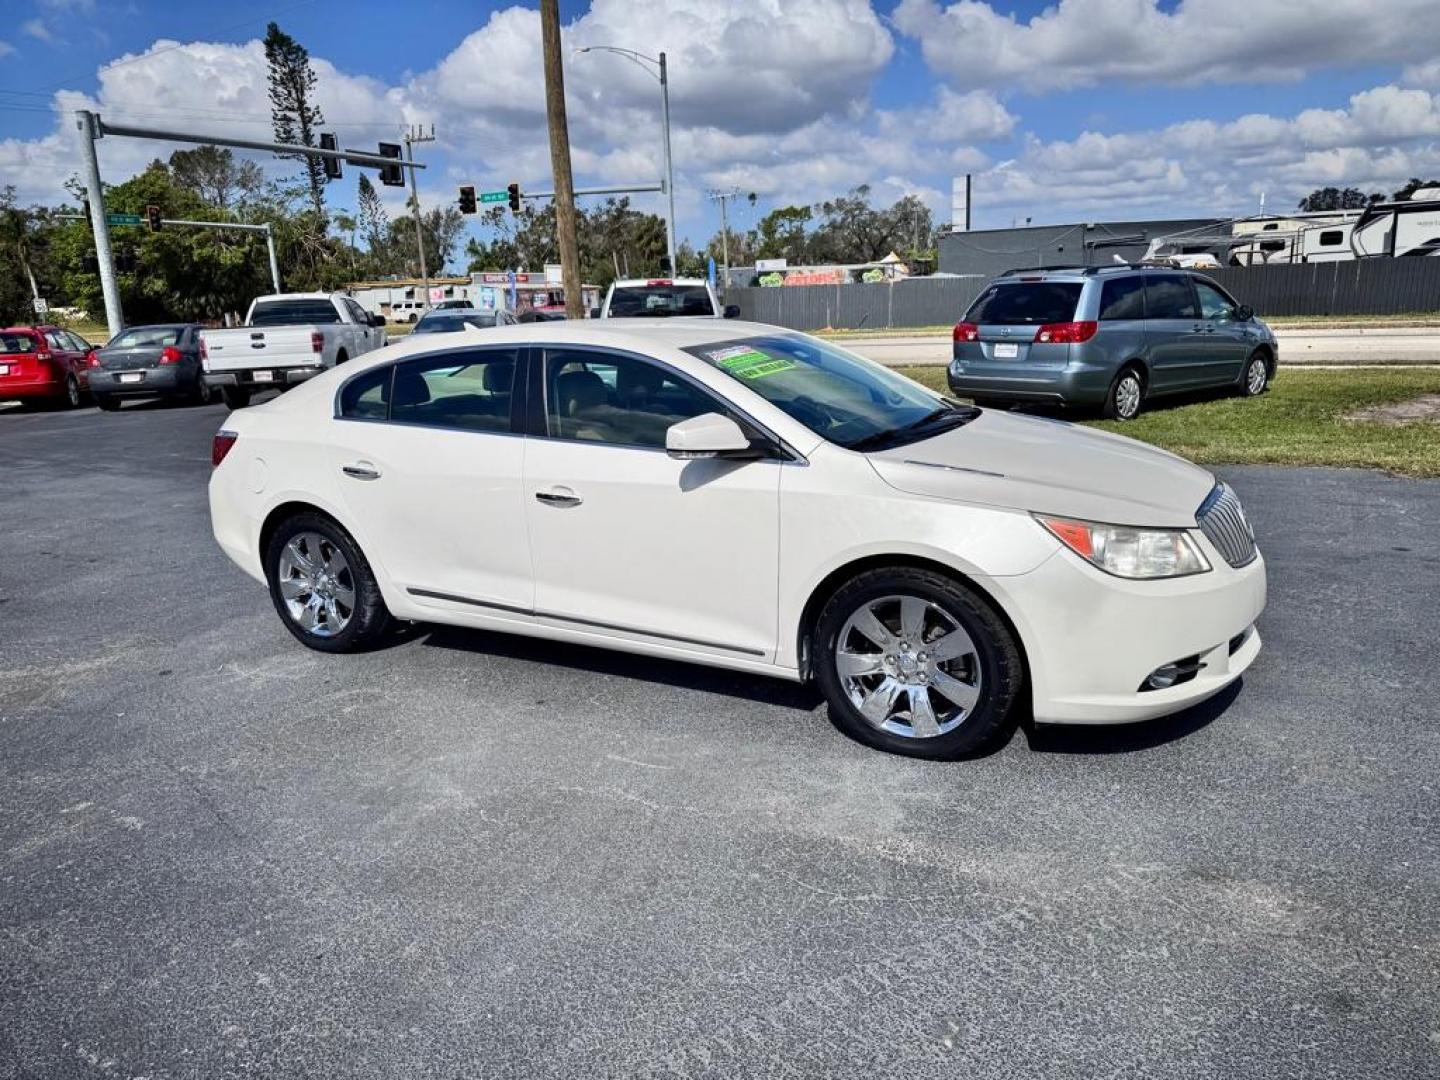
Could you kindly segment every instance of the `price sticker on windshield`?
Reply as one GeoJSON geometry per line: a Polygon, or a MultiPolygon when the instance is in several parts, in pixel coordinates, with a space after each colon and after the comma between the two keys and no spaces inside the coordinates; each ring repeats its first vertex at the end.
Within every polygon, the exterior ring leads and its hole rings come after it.
{"type": "Polygon", "coordinates": [[[746,346],[733,346],[708,353],[711,360],[724,370],[738,378],[746,380],[755,380],[796,368],[796,362],[788,358],[774,356],[746,346]]]}

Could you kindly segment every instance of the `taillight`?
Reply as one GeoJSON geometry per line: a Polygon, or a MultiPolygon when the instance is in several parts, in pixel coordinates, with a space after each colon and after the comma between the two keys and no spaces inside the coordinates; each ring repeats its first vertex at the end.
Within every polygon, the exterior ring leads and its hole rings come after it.
{"type": "Polygon", "coordinates": [[[199,351],[201,360],[208,359],[208,349],[207,344],[203,336],[201,336],[199,344],[199,351]]]}
{"type": "Polygon", "coordinates": [[[324,346],[324,336],[322,332],[318,331],[312,331],[310,340],[312,352],[317,353],[323,352],[324,346]]]}
{"type": "Polygon", "coordinates": [[[1080,321],[1075,322],[1048,324],[1039,327],[1033,341],[1037,343],[1052,343],[1075,344],[1089,341],[1098,332],[1098,321],[1080,321]]]}
{"type": "Polygon", "coordinates": [[[953,342],[973,342],[979,339],[979,329],[977,325],[966,322],[960,322],[955,325],[953,332],[953,342]]]}
{"type": "Polygon", "coordinates": [[[218,467],[228,454],[238,439],[238,433],[226,430],[221,430],[214,435],[212,442],[212,467],[218,467]]]}
{"type": "Polygon", "coordinates": [[[173,346],[165,346],[162,351],[159,363],[162,365],[178,364],[182,359],[182,355],[179,349],[173,346]]]}
{"type": "Polygon", "coordinates": [[[96,351],[92,349],[86,354],[86,366],[90,368],[100,367],[100,361],[96,351]]]}

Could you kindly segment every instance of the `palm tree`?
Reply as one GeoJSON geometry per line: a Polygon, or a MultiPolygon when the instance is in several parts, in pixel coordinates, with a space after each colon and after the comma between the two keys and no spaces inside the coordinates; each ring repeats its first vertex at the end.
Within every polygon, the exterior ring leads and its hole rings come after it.
{"type": "Polygon", "coordinates": [[[336,227],[341,233],[349,235],[350,260],[353,274],[356,266],[356,252],[355,239],[358,228],[358,220],[344,208],[338,208],[330,214],[336,227]]]}

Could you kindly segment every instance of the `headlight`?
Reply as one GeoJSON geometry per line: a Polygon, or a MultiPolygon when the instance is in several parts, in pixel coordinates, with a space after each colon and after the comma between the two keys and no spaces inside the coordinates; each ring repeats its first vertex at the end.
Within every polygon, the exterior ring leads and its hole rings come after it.
{"type": "Polygon", "coordinates": [[[1119,577],[1133,579],[1151,579],[1177,577],[1206,572],[1212,567],[1186,530],[1156,529],[1111,525],[1036,515],[1036,519],[1069,549],[1106,572],[1119,577]]]}

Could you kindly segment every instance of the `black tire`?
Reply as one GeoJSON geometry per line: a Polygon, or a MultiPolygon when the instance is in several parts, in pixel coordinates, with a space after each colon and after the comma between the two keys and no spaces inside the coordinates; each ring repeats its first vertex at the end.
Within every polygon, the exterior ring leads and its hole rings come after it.
{"type": "Polygon", "coordinates": [[[64,396],[58,401],[57,406],[62,409],[72,410],[81,406],[81,392],[78,381],[73,374],[67,374],[66,378],[64,396]]]}
{"type": "Polygon", "coordinates": [[[1145,392],[1145,379],[1142,371],[1132,364],[1122,368],[1115,377],[1107,393],[1102,411],[1105,419],[1126,421],[1135,419],[1142,411],[1145,392]]]}
{"type": "Polygon", "coordinates": [[[109,394],[94,394],[95,405],[102,411],[118,411],[121,406],[121,401],[117,396],[109,394]]]}
{"type": "Polygon", "coordinates": [[[336,366],[343,364],[348,361],[348,355],[343,350],[339,352],[338,351],[335,362],[336,366]]]}
{"type": "Polygon", "coordinates": [[[252,393],[246,388],[234,386],[221,386],[221,393],[222,399],[226,407],[233,411],[247,407],[250,403],[252,393]]]}
{"type": "MultiPolygon", "coordinates": [[[[838,589],[823,608],[812,636],[811,653],[817,681],[829,704],[830,717],[837,728],[859,742],[890,753],[935,760],[953,760],[983,752],[1013,730],[1012,710],[1024,680],[1024,664],[1011,631],[986,600],[968,587],[940,573],[919,568],[897,567],[863,572],[838,589]],[[974,650],[953,663],[962,665],[980,694],[969,709],[937,726],[938,734],[898,733],[868,721],[847,691],[838,668],[837,653],[841,635],[852,616],[876,603],[882,613],[897,595],[926,601],[928,624],[918,644],[923,649],[927,634],[932,645],[943,635],[943,621],[953,622],[967,633],[974,650]]],[[[927,701],[947,707],[949,702],[928,688],[923,691],[927,701]]],[[[877,671],[875,687],[898,682],[883,672],[877,671]]],[[[903,624],[886,626],[903,634],[903,624]]],[[[949,673],[959,675],[962,669],[950,665],[949,673]]]]}
{"type": "Polygon", "coordinates": [[[207,406],[215,403],[218,398],[215,387],[208,383],[203,376],[197,374],[195,386],[190,396],[191,403],[198,406],[207,406]]]}
{"type": "Polygon", "coordinates": [[[972,396],[971,399],[975,405],[979,407],[1000,410],[1009,410],[1017,403],[1009,399],[988,397],[972,396]]]}
{"type": "Polygon", "coordinates": [[[309,648],[328,653],[360,652],[375,647],[385,636],[391,620],[372,570],[360,549],[348,532],[331,519],[317,512],[305,512],[286,519],[271,536],[264,554],[264,566],[272,602],[282,622],[294,637],[309,648]],[[305,629],[291,612],[281,591],[280,572],[281,558],[291,540],[302,535],[317,536],[337,550],[345,561],[349,587],[353,590],[354,605],[342,629],[329,635],[305,629]]]}
{"type": "Polygon", "coordinates": [[[1242,397],[1257,397],[1264,393],[1269,387],[1271,377],[1269,360],[1263,351],[1257,349],[1247,360],[1241,374],[1238,393],[1242,397]]]}

